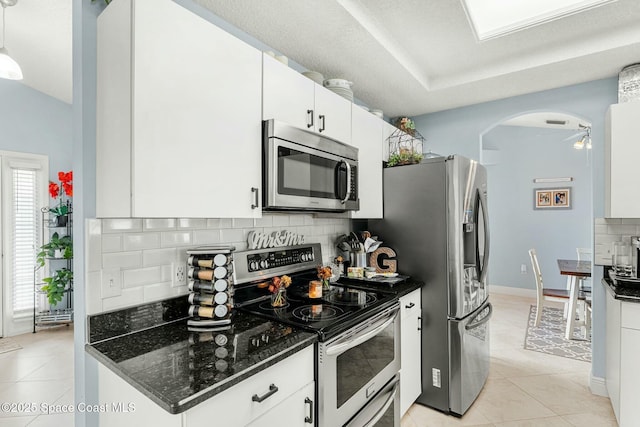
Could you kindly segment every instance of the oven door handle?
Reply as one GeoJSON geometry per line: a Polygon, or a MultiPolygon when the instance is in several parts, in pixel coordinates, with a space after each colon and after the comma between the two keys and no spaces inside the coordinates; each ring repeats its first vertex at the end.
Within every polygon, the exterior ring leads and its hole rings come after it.
{"type": "Polygon", "coordinates": [[[329,356],[333,356],[341,353],[351,348],[355,347],[368,340],[379,333],[396,320],[400,308],[395,308],[389,318],[377,322],[355,337],[348,336],[337,340],[337,343],[329,346],[326,350],[326,354],[329,356]]]}
{"type": "MultiPolygon", "coordinates": [[[[396,377],[393,382],[387,385],[384,390],[380,392],[380,398],[384,394],[389,394],[385,401],[370,419],[366,421],[366,423],[362,424],[362,419],[358,415],[356,420],[352,420],[351,423],[345,425],[345,427],[355,427],[356,425],[366,427],[373,427],[383,416],[394,401],[395,398],[398,391],[399,383],[400,380],[396,377]]],[[[365,408],[364,412],[368,409],[365,408]]]]}
{"type": "Polygon", "coordinates": [[[393,402],[397,393],[399,384],[399,380],[396,380],[390,393],[390,395],[387,400],[381,408],[364,427],[371,427],[375,426],[378,421],[382,418],[389,407],[393,402]]]}

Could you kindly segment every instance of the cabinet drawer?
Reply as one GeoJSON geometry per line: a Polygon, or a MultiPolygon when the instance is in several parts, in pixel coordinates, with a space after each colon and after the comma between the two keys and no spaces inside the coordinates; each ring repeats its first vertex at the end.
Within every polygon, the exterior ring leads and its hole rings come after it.
{"type": "Polygon", "coordinates": [[[282,361],[249,378],[189,410],[186,413],[186,426],[204,425],[237,426],[244,426],[263,414],[309,383],[314,380],[313,363],[313,344],[282,361]],[[253,395],[261,397],[270,392],[271,384],[278,389],[260,403],[252,400],[253,395]]]}
{"type": "Polygon", "coordinates": [[[417,289],[399,299],[401,308],[401,319],[403,319],[414,314],[419,315],[421,310],[421,293],[420,289],[417,289]]]}
{"type": "Polygon", "coordinates": [[[638,329],[640,330],[640,303],[622,302],[621,319],[621,325],[623,328],[638,329]]]}

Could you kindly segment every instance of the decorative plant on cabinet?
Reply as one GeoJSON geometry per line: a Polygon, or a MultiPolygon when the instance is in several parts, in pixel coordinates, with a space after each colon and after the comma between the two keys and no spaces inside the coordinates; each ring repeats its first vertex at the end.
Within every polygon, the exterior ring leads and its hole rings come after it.
{"type": "Polygon", "coordinates": [[[41,208],[42,236],[48,240],[39,249],[36,256],[36,264],[34,270],[34,307],[33,316],[34,324],[33,333],[38,326],[61,324],[70,324],[73,320],[73,313],[71,292],[73,291],[73,255],[72,220],[73,172],[58,172],[59,183],[49,182],[49,194],[55,202],[53,206],[41,208]],[[48,310],[38,306],[38,300],[37,295],[46,294],[47,301],[50,306],[48,310]],[[44,273],[50,275],[39,280],[38,271],[43,268],[44,273]],[[66,293],[66,301],[63,308],[57,307],[65,298],[66,293]]]}
{"type": "Polygon", "coordinates": [[[410,119],[406,117],[402,117],[395,120],[394,124],[398,129],[391,134],[387,139],[389,147],[389,158],[387,164],[388,167],[418,163],[422,160],[423,156],[422,150],[425,139],[415,128],[415,123],[410,119]]]}

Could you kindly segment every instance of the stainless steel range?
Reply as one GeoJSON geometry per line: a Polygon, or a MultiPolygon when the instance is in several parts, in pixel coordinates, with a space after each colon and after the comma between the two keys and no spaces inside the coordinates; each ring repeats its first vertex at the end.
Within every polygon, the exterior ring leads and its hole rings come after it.
{"type": "Polygon", "coordinates": [[[399,303],[394,293],[357,289],[338,283],[333,283],[330,291],[324,291],[322,298],[309,298],[309,282],[316,279],[316,267],[321,264],[322,257],[319,243],[280,248],[235,252],[236,306],[243,311],[317,333],[319,341],[316,353],[317,426],[321,427],[352,426],[396,427],[400,425],[399,404],[400,336],[399,303]],[[288,290],[285,307],[273,308],[270,302],[270,292],[255,285],[285,274],[293,279],[288,290]]]}

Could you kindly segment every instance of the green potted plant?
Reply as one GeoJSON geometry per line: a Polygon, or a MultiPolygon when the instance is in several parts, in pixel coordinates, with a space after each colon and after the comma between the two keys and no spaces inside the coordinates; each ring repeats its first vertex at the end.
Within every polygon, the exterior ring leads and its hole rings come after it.
{"type": "Polygon", "coordinates": [[[67,268],[62,268],[55,272],[52,277],[47,277],[43,279],[44,285],[41,289],[46,292],[49,303],[54,306],[62,300],[65,291],[72,282],[73,280],[73,271],[67,268]]]}
{"type": "Polygon", "coordinates": [[[56,231],[51,237],[50,241],[41,246],[37,256],[36,262],[39,267],[44,267],[46,258],[56,258],[69,259],[73,258],[72,237],[67,235],[60,237],[56,231]]]}
{"type": "Polygon", "coordinates": [[[68,219],[68,215],[71,211],[71,199],[73,196],[73,171],[67,172],[58,172],[58,178],[60,182],[60,185],[52,181],[49,182],[49,193],[52,199],[56,200],[57,204],[53,207],[49,207],[48,212],[54,215],[54,217],[51,222],[52,226],[59,227],[63,227],[67,225],[68,219]]]}

